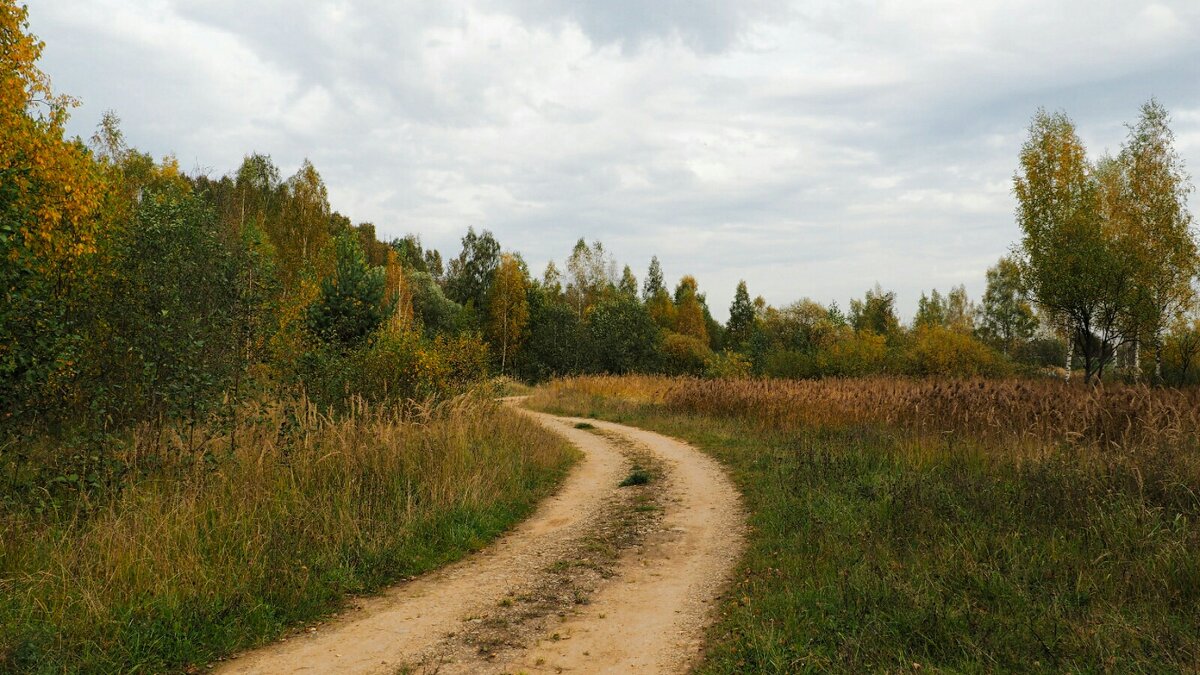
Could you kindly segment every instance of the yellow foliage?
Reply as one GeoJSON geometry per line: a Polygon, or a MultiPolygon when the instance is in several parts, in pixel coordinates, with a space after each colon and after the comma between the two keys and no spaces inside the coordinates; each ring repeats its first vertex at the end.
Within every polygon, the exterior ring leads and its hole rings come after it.
{"type": "Polygon", "coordinates": [[[14,0],[0,0],[0,111],[0,170],[11,214],[16,214],[16,222],[0,223],[0,243],[8,243],[10,236],[17,240],[9,252],[10,262],[18,261],[42,272],[53,270],[64,277],[74,274],[74,260],[95,250],[97,221],[94,215],[102,199],[102,184],[96,166],[83,145],[63,138],[67,110],[76,103],[72,98],[53,94],[48,77],[35,66],[44,44],[28,33],[27,9],[16,6],[14,0]]]}

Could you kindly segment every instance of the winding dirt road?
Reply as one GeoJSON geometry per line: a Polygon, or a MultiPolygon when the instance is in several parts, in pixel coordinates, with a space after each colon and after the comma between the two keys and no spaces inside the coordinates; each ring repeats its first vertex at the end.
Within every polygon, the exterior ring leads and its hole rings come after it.
{"type": "Polygon", "coordinates": [[[219,673],[503,673],[612,672],[675,673],[688,671],[701,653],[703,636],[743,546],[743,514],[736,489],[717,463],[693,447],[669,437],[626,426],[586,419],[593,429],[575,428],[582,420],[522,411],[575,444],[584,454],[557,494],[546,500],[530,518],[480,553],[361,601],[358,606],[330,623],[229,661],[219,673]],[[638,493],[617,486],[635,464],[654,467],[655,478],[638,493]]]}

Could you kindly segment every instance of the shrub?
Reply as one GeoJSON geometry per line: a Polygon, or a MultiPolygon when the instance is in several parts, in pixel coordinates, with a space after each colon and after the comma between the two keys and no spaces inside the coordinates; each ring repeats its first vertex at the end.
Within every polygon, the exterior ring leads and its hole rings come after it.
{"type": "Polygon", "coordinates": [[[672,374],[680,374],[699,375],[705,373],[709,360],[714,356],[710,348],[698,338],[665,330],[662,343],[663,367],[665,371],[672,374]]]}
{"type": "Polygon", "coordinates": [[[1002,375],[1009,370],[1007,363],[999,353],[973,337],[937,326],[918,329],[909,352],[909,366],[913,374],[965,377],[1002,375]]]}

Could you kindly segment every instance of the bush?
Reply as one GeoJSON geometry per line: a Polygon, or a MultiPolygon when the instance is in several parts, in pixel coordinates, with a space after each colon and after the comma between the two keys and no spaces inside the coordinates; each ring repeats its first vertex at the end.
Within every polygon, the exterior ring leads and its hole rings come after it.
{"type": "Polygon", "coordinates": [[[709,360],[713,357],[713,353],[705,343],[698,338],[665,330],[662,343],[663,365],[664,371],[671,374],[680,374],[699,375],[705,373],[709,360]]]}
{"type": "Polygon", "coordinates": [[[984,376],[997,376],[1005,374],[1011,369],[999,353],[970,336],[936,326],[918,330],[909,353],[909,366],[913,374],[963,377],[984,376]]]}
{"type": "Polygon", "coordinates": [[[817,366],[820,373],[826,376],[856,376],[884,372],[888,360],[887,341],[885,336],[866,331],[862,331],[842,338],[819,351],[817,355],[817,366]]]}
{"type": "Polygon", "coordinates": [[[323,408],[343,406],[352,396],[372,401],[401,401],[434,397],[448,397],[460,393],[487,375],[488,357],[487,346],[478,335],[441,336],[429,339],[414,331],[385,330],[379,332],[365,345],[349,352],[325,345],[313,347],[301,357],[299,379],[312,400],[323,408]]]}
{"type": "Polygon", "coordinates": [[[713,353],[706,362],[705,376],[711,378],[743,378],[749,376],[751,371],[751,362],[747,356],[730,350],[725,350],[718,353],[713,353]]]}

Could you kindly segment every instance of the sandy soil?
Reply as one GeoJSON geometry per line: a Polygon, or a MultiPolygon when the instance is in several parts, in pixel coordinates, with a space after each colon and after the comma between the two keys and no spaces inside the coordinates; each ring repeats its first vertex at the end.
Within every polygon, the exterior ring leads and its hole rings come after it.
{"type": "Polygon", "coordinates": [[[358,607],[311,631],[239,657],[217,670],[226,673],[386,673],[409,672],[467,673],[618,672],[663,673],[687,672],[701,654],[703,635],[743,546],[743,516],[737,491],[716,462],[683,442],[628,426],[588,420],[597,430],[576,429],[579,420],[525,412],[568,439],[585,453],[558,493],[544,502],[534,515],[487,549],[447,567],[358,602],[358,607]],[[569,606],[540,604],[542,611],[515,611],[513,598],[526,598],[548,585],[547,569],[572,569],[588,561],[583,552],[598,541],[611,543],[614,519],[628,524],[650,508],[656,511],[654,520],[641,519],[611,546],[611,564],[590,566],[602,572],[572,586],[575,599],[569,606]],[[652,491],[654,502],[631,502],[618,485],[636,457],[651,457],[659,476],[643,489],[652,491]],[[476,649],[463,646],[477,622],[490,622],[507,634],[501,644],[476,649]]]}

